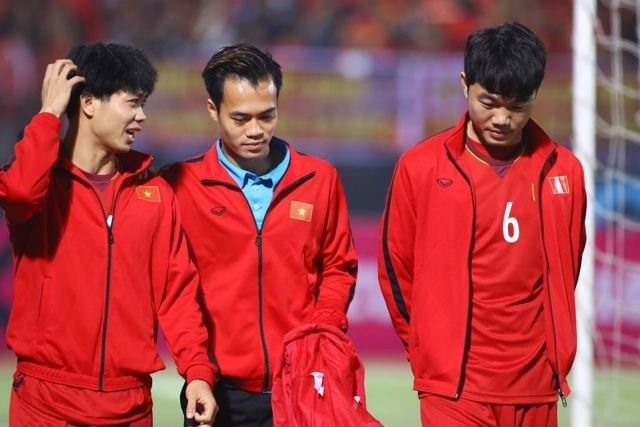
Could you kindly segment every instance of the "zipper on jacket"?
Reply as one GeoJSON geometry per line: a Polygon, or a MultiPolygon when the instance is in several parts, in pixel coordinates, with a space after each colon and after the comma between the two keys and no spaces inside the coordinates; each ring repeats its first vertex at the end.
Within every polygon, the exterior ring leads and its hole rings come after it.
{"type": "Polygon", "coordinates": [[[471,230],[468,255],[467,259],[469,275],[469,295],[466,326],[465,337],[461,362],[458,385],[454,397],[456,399],[460,396],[464,383],[464,373],[466,366],[466,360],[468,353],[468,348],[470,340],[471,330],[470,322],[472,310],[472,302],[471,298],[472,292],[472,282],[471,271],[475,234],[476,212],[476,197],[472,182],[469,177],[455,159],[449,150],[449,149],[445,144],[445,149],[450,160],[459,172],[464,178],[469,186],[471,194],[473,207],[472,212],[471,230]]]}
{"type": "Polygon", "coordinates": [[[269,386],[270,371],[269,362],[269,357],[264,328],[263,309],[262,296],[263,292],[262,273],[263,268],[262,255],[262,231],[260,228],[257,232],[255,243],[257,247],[258,255],[258,284],[257,288],[258,294],[258,312],[259,330],[264,363],[263,388],[263,393],[270,393],[269,386]]]}
{"type": "Polygon", "coordinates": [[[106,274],[105,297],[103,320],[103,325],[101,337],[101,346],[100,365],[98,387],[98,391],[103,391],[104,380],[106,360],[107,328],[109,313],[111,280],[112,260],[112,252],[115,241],[113,231],[113,227],[115,216],[116,205],[124,183],[121,183],[113,200],[111,208],[112,213],[107,215],[99,195],[94,190],[104,216],[107,233],[107,263],[106,274]]]}
{"type": "Polygon", "coordinates": [[[565,407],[569,406],[567,404],[566,396],[565,398],[564,394],[560,388],[559,391],[558,389],[559,394],[563,407],[567,408],[565,407]]]}
{"type": "MultiPolygon", "coordinates": [[[[98,391],[103,391],[106,360],[107,328],[109,313],[111,279],[112,257],[112,249],[115,242],[113,231],[114,213],[107,214],[101,199],[95,188],[92,185],[91,188],[95,195],[102,212],[105,223],[107,234],[107,260],[106,273],[105,296],[103,319],[103,323],[101,335],[100,354],[100,364],[98,378],[98,391]]],[[[121,183],[117,190],[110,210],[115,213],[116,204],[122,189],[124,183],[121,183]]]]}
{"type": "Polygon", "coordinates": [[[240,187],[228,183],[223,181],[213,180],[200,180],[205,185],[219,184],[240,192],[248,208],[256,230],[255,244],[257,248],[258,264],[258,279],[257,283],[258,299],[258,320],[260,339],[264,362],[263,389],[262,393],[266,394],[271,393],[269,386],[270,373],[269,360],[269,354],[264,329],[263,306],[262,295],[263,297],[263,261],[262,228],[263,230],[268,215],[273,205],[289,191],[314,176],[316,172],[312,172],[296,180],[274,195],[265,213],[261,229],[258,226],[249,202],[240,187]]]}
{"type": "MultiPolygon", "coordinates": [[[[554,149],[545,160],[542,170],[539,177],[538,198],[538,205],[541,235],[542,247],[545,259],[547,272],[549,268],[549,259],[545,243],[544,234],[544,223],[542,207],[542,194],[544,179],[547,168],[553,160],[557,150],[554,149]]],[[[561,383],[557,345],[556,330],[552,307],[551,293],[550,291],[549,282],[545,287],[546,293],[545,291],[549,304],[549,314],[551,318],[551,324],[553,333],[555,360],[555,375],[558,385],[558,393],[562,403],[563,407],[567,407],[567,402],[561,387],[561,383]]]]}
{"type": "Polygon", "coordinates": [[[108,233],[108,240],[110,244],[113,244],[114,242],[114,238],[112,230],[113,216],[113,214],[111,214],[107,216],[106,221],[108,233]]]}
{"type": "Polygon", "coordinates": [[[101,344],[100,367],[99,374],[98,391],[103,391],[104,376],[106,360],[106,350],[107,328],[109,310],[111,277],[112,249],[114,242],[114,237],[112,228],[114,215],[110,213],[105,219],[107,227],[107,245],[108,250],[107,255],[107,268],[106,275],[105,300],[103,318],[103,324],[101,340],[101,344]]]}

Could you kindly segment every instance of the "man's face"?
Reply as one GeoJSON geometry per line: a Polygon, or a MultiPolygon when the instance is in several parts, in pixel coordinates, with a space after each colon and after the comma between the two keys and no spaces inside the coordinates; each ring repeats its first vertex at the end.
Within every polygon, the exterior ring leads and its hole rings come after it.
{"type": "Polygon", "coordinates": [[[536,94],[532,95],[530,99],[524,101],[507,98],[489,92],[477,82],[467,87],[462,73],[462,83],[465,96],[468,100],[468,107],[470,119],[467,129],[467,135],[472,139],[484,144],[508,146],[518,144],[522,137],[522,130],[530,118],[534,107],[536,94]]]}
{"type": "Polygon", "coordinates": [[[111,95],[109,99],[104,101],[94,97],[89,101],[92,115],[89,121],[90,129],[94,137],[95,144],[110,153],[119,153],[128,152],[136,137],[136,133],[142,130],[141,124],[146,118],[143,109],[147,96],[143,94],[133,94],[122,90],[111,95]]]}
{"type": "Polygon", "coordinates": [[[223,87],[223,96],[219,109],[216,108],[212,101],[208,99],[208,109],[212,118],[218,122],[223,151],[228,158],[235,164],[246,170],[253,170],[260,169],[267,160],[269,152],[269,144],[278,121],[277,98],[277,93],[275,85],[271,79],[262,80],[255,87],[247,80],[231,77],[225,80],[223,87]]]}

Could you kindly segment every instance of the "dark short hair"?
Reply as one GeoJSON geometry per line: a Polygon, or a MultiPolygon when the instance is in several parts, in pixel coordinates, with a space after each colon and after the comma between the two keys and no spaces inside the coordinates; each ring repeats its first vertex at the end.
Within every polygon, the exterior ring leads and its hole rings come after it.
{"type": "Polygon", "coordinates": [[[263,80],[271,78],[276,87],[276,94],[279,95],[282,84],[282,75],[281,66],[274,60],[269,52],[261,50],[250,44],[241,43],[221,48],[213,55],[204,68],[202,75],[207,93],[218,110],[223,98],[223,88],[225,80],[231,76],[249,81],[254,86],[263,80]]]}
{"type": "Polygon", "coordinates": [[[469,86],[477,82],[489,92],[505,97],[523,101],[528,99],[539,89],[544,77],[546,62],[546,51],[543,43],[530,29],[519,23],[506,23],[501,26],[479,30],[471,34],[467,39],[464,56],[465,83],[469,86]]]}
{"type": "Polygon", "coordinates": [[[79,107],[79,98],[82,93],[87,93],[105,101],[113,94],[120,91],[126,91],[132,93],[143,93],[148,95],[153,92],[157,78],[157,72],[147,57],[138,49],[124,44],[98,42],[93,44],[79,45],[71,49],[67,57],[73,61],[77,67],[77,74],[85,77],[85,82],[74,87],[67,110],[68,117],[73,117],[77,114],[79,107]]]}

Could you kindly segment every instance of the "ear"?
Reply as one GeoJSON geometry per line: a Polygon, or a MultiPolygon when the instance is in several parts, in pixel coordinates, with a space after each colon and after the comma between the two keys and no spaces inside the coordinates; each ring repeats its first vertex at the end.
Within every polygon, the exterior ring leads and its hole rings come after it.
{"type": "Polygon", "coordinates": [[[468,86],[466,82],[466,77],[464,72],[461,72],[460,75],[460,80],[463,90],[464,95],[468,100],[468,86]]]}
{"type": "Polygon", "coordinates": [[[218,122],[218,112],[216,107],[212,100],[209,98],[207,101],[207,109],[210,116],[214,121],[218,122]]]}
{"type": "Polygon", "coordinates": [[[82,93],[79,98],[80,105],[80,109],[84,114],[90,118],[94,116],[95,112],[95,108],[97,100],[91,95],[87,93],[82,93]]]}

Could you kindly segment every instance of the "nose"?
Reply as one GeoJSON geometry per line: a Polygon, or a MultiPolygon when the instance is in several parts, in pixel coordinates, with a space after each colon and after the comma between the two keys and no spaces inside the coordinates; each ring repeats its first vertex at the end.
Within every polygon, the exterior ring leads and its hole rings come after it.
{"type": "Polygon", "coordinates": [[[505,108],[499,108],[494,111],[493,120],[493,125],[497,127],[508,127],[510,124],[511,116],[509,111],[505,108]]]}
{"type": "Polygon", "coordinates": [[[135,120],[139,122],[145,121],[147,117],[145,113],[144,112],[143,107],[139,107],[137,112],[136,113],[135,120]]]}
{"type": "Polygon", "coordinates": [[[246,133],[247,137],[253,139],[260,139],[262,138],[264,133],[262,128],[258,120],[251,120],[248,126],[246,133]]]}

